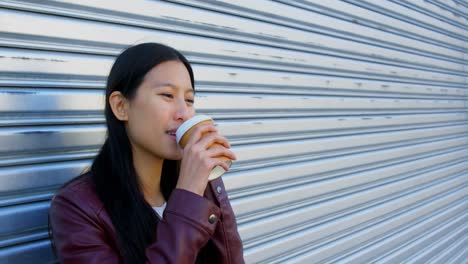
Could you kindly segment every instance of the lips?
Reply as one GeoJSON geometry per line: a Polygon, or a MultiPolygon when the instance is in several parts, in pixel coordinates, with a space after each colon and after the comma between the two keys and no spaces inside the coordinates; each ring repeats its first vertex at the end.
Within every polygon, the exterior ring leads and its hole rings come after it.
{"type": "Polygon", "coordinates": [[[175,141],[176,141],[176,130],[178,129],[171,129],[172,130],[168,130],[166,133],[175,141]]]}
{"type": "Polygon", "coordinates": [[[166,131],[166,133],[170,134],[174,134],[175,136],[177,129],[176,127],[175,129],[171,129],[166,131]]]}

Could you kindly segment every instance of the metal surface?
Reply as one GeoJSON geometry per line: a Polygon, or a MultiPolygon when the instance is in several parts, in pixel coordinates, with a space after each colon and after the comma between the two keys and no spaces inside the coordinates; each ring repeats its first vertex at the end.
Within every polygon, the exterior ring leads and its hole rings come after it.
{"type": "Polygon", "coordinates": [[[465,263],[468,256],[468,100],[467,69],[468,3],[460,0],[421,0],[377,1],[359,0],[325,1],[300,0],[212,1],[177,0],[167,1],[97,1],[87,0],[25,1],[3,0],[0,4],[0,263],[47,263],[55,261],[47,232],[47,212],[50,199],[59,186],[87,168],[105,138],[105,127],[102,113],[105,81],[115,56],[129,45],[153,40],[178,48],[193,63],[197,93],[195,106],[197,111],[214,117],[222,134],[228,137],[238,158],[224,178],[238,221],[247,263],[465,263]]]}

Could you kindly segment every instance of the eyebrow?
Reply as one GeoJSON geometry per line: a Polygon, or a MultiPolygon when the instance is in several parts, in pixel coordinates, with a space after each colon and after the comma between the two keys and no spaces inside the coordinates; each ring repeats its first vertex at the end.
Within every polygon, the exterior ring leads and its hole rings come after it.
{"type": "MultiPolygon", "coordinates": [[[[156,85],[156,88],[163,87],[169,87],[173,89],[180,89],[179,86],[173,85],[175,84],[167,83],[164,83],[156,85]]],[[[182,90],[185,90],[185,93],[194,93],[195,95],[195,90],[191,88],[186,88],[182,90]]]]}

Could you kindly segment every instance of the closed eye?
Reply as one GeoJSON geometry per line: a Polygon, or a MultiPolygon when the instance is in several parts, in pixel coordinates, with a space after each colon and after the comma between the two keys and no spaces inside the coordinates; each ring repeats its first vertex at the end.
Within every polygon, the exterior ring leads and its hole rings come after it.
{"type": "Polygon", "coordinates": [[[173,98],[173,95],[169,94],[160,94],[162,95],[169,98],[173,98]]]}
{"type": "MultiPolygon", "coordinates": [[[[171,94],[164,93],[162,94],[161,95],[168,98],[172,98],[171,99],[175,97],[171,94]]],[[[187,102],[191,104],[194,104],[194,99],[186,99],[187,102]]]]}

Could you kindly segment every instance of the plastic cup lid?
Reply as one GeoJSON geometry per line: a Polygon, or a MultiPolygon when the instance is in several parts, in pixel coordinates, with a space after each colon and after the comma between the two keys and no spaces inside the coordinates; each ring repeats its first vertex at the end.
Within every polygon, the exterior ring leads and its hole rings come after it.
{"type": "Polygon", "coordinates": [[[213,120],[212,118],[206,115],[197,115],[186,121],[177,129],[176,134],[176,138],[178,145],[180,141],[180,140],[187,131],[193,126],[203,121],[209,120],[213,120]]]}

